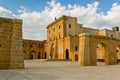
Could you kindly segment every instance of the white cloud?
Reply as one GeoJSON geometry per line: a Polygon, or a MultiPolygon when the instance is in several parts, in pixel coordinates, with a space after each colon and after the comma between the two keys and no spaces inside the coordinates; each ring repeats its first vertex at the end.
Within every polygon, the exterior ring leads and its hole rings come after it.
{"type": "Polygon", "coordinates": [[[8,18],[16,17],[16,15],[12,13],[13,12],[0,6],[0,16],[3,17],[10,17],[8,18]]]}
{"type": "Polygon", "coordinates": [[[66,7],[61,5],[60,3],[56,3],[56,1],[54,0],[50,1],[52,2],[47,2],[48,4],[42,12],[37,12],[35,11],[31,12],[27,12],[26,8],[22,7],[20,11],[19,9],[19,12],[23,12],[18,16],[24,20],[23,28],[23,32],[24,36],[22,37],[26,38],[30,38],[39,40],[46,39],[46,26],[51,23],[54,19],[55,17],[59,17],[66,11],[66,7]]]}
{"type": "MultiPolygon", "coordinates": [[[[120,26],[120,9],[120,5],[116,3],[113,4],[109,11],[105,12],[107,13],[105,15],[104,12],[97,12],[99,4],[99,2],[95,2],[91,4],[87,4],[87,6],[86,7],[81,5],[73,5],[69,4],[65,6],[61,5],[61,3],[57,2],[55,1],[57,0],[52,0],[51,2],[47,2],[47,4],[49,5],[45,6],[44,10],[40,12],[36,11],[34,11],[30,12],[29,9],[26,8],[22,6],[20,6],[20,9],[18,11],[19,15],[17,15],[17,17],[22,18],[24,23],[23,24],[23,36],[24,38],[33,39],[41,40],[46,39],[46,26],[51,23],[54,19],[56,16],[57,18],[63,15],[72,16],[77,17],[79,23],[83,24],[85,27],[100,28],[104,28],[111,29],[111,27],[116,25],[119,26],[120,26]]],[[[2,7],[0,7],[0,17],[1,15],[4,16],[5,14],[5,17],[10,16],[14,16],[14,14],[9,10],[2,7]]]]}
{"type": "Polygon", "coordinates": [[[18,6],[21,8],[16,12],[21,13],[23,13],[27,11],[28,9],[23,6],[18,6]]]}
{"type": "Polygon", "coordinates": [[[110,25],[119,25],[120,27],[120,14],[119,16],[120,12],[120,5],[119,5],[116,3],[115,2],[112,6],[112,8],[110,9],[111,10],[106,13],[108,14],[104,16],[104,19],[108,22],[109,22],[110,25]]]}

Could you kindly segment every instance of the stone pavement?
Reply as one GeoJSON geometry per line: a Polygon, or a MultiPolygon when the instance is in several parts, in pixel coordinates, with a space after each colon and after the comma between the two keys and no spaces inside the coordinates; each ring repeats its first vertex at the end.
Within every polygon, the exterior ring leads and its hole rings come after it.
{"type": "Polygon", "coordinates": [[[5,70],[0,70],[0,80],[120,80],[120,64],[118,65],[102,66],[104,65],[97,66],[93,66],[81,67],[77,66],[77,62],[65,61],[49,61],[33,60],[26,61],[28,60],[25,61],[25,67],[27,68],[23,69],[19,69],[5,70]]]}

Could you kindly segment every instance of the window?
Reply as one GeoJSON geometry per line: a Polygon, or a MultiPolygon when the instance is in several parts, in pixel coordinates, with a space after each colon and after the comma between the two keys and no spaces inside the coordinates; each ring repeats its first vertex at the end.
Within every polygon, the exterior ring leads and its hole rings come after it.
{"type": "Polygon", "coordinates": [[[59,24],[59,28],[60,30],[60,26],[59,24]]]}
{"type": "Polygon", "coordinates": [[[40,48],[40,44],[39,43],[38,48],[40,48]]]}
{"type": "Polygon", "coordinates": [[[110,36],[113,37],[113,35],[110,36]]]}
{"type": "Polygon", "coordinates": [[[76,45],[75,48],[76,52],[78,49],[78,47],[76,45]]]}
{"type": "Polygon", "coordinates": [[[119,52],[117,49],[116,52],[119,52]]]}
{"type": "Polygon", "coordinates": [[[31,45],[30,47],[32,48],[34,46],[31,45]]]}
{"type": "Polygon", "coordinates": [[[41,44],[41,48],[43,48],[43,44],[41,44]]]}
{"type": "Polygon", "coordinates": [[[59,37],[60,39],[60,34],[59,37]]]}
{"type": "Polygon", "coordinates": [[[69,28],[71,28],[71,24],[69,24],[69,28]]]}
{"type": "Polygon", "coordinates": [[[53,31],[55,31],[55,28],[53,28],[53,31]]]}

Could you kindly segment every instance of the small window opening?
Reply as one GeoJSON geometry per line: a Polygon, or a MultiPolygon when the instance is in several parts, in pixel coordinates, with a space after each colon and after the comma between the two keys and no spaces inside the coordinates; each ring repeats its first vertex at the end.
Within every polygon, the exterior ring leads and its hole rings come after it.
{"type": "Polygon", "coordinates": [[[69,24],[69,28],[71,28],[71,24],[69,24]]]}
{"type": "Polygon", "coordinates": [[[60,30],[60,26],[59,24],[59,28],[60,30]]]}
{"type": "Polygon", "coordinates": [[[76,52],[78,49],[78,47],[76,45],[75,48],[76,52]]]}
{"type": "Polygon", "coordinates": [[[110,36],[113,37],[113,35],[110,36]]]}

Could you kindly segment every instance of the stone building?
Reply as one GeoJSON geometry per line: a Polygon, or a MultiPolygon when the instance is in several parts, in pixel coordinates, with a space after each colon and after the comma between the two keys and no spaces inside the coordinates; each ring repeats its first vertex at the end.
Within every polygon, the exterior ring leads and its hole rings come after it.
{"type": "Polygon", "coordinates": [[[51,57],[53,59],[71,59],[73,55],[71,54],[70,53],[74,51],[78,51],[79,47],[78,44],[79,46],[78,37],[78,32],[76,32],[77,28],[81,28],[82,26],[82,24],[77,24],[77,19],[74,17],[63,16],[61,17],[58,19],[57,19],[53,22],[47,26],[47,40],[45,46],[45,52],[47,53],[47,57],[51,57]],[[78,26],[80,27],[77,27],[78,26]]]}
{"type": "Polygon", "coordinates": [[[47,26],[47,40],[45,41],[30,40],[22,39],[22,20],[16,19],[0,18],[0,68],[23,68],[24,66],[24,59],[66,59],[64,60],[68,59],[73,61],[77,61],[78,59],[78,64],[82,66],[92,65],[96,65],[96,61],[98,60],[102,60],[107,64],[116,64],[118,58],[119,60],[120,58],[120,38],[119,27],[115,26],[111,29],[113,30],[101,29],[103,30],[89,28],[85,27],[81,24],[78,24],[77,22],[77,18],[64,15],[57,19],[47,26]]]}
{"type": "Polygon", "coordinates": [[[46,59],[46,54],[44,52],[44,47],[45,41],[31,40],[23,39],[23,47],[24,59],[46,59]]]}
{"type": "MultiPolygon", "coordinates": [[[[81,48],[83,49],[85,47],[81,44],[86,40],[84,39],[83,41],[80,37],[80,34],[87,33],[90,35],[102,36],[110,38],[110,40],[115,39],[116,39],[120,40],[120,36],[119,29],[117,26],[113,27],[112,30],[102,29],[103,30],[89,28],[85,27],[81,24],[78,24],[77,22],[77,18],[75,17],[71,17],[63,15],[64,16],[62,16],[54,21],[50,24],[47,27],[47,40],[45,44],[45,48],[44,50],[47,55],[47,58],[58,59],[63,59],[78,60],[78,57],[81,51],[82,51],[81,48]],[[82,45],[82,47],[79,46],[82,45]]],[[[105,45],[101,43],[97,43],[95,50],[96,55],[92,55],[94,56],[98,56],[96,58],[100,59],[104,59],[105,49],[105,45]]],[[[120,55],[119,52],[120,51],[119,48],[117,50],[117,46],[116,48],[118,55],[120,55]]],[[[91,42],[90,44],[92,44],[91,42]]],[[[85,43],[84,45],[86,45],[85,43]]],[[[87,51],[87,48],[86,49],[87,51]]]]}
{"type": "Polygon", "coordinates": [[[23,46],[22,37],[22,20],[18,19],[14,19],[4,18],[0,17],[0,69],[15,68],[24,68],[24,62],[23,49],[22,44],[23,46]]]}

